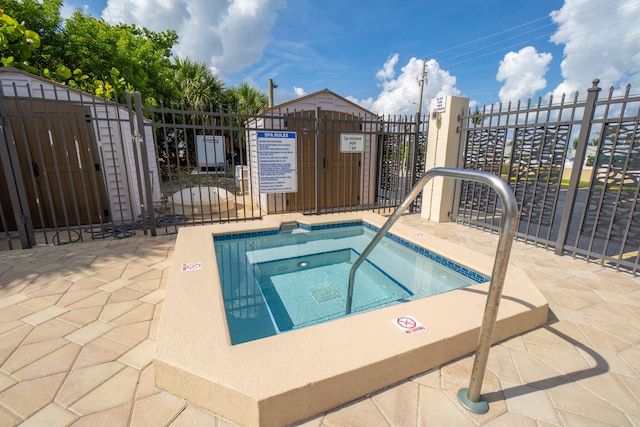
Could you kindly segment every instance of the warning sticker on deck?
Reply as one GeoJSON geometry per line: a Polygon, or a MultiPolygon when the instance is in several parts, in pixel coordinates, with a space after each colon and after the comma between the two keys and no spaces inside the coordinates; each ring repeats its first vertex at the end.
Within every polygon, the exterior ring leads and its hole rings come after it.
{"type": "Polygon", "coordinates": [[[426,327],[423,325],[411,315],[407,315],[396,318],[390,320],[394,324],[406,335],[421,332],[426,330],[426,327]]]}
{"type": "Polygon", "coordinates": [[[182,264],[181,269],[182,272],[192,271],[201,269],[201,262],[193,262],[189,263],[186,263],[182,264]]]}

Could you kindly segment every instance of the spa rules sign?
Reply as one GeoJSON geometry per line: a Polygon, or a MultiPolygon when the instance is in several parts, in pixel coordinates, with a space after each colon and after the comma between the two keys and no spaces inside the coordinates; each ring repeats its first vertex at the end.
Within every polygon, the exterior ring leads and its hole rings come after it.
{"type": "Polygon", "coordinates": [[[261,131],[257,132],[258,160],[259,190],[262,193],[282,193],[297,192],[297,172],[296,149],[296,132],[273,132],[261,131]]]}

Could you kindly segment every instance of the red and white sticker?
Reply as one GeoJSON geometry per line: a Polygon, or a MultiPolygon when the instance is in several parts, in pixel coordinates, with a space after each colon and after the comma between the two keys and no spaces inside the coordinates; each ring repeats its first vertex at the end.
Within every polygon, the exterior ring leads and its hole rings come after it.
{"type": "Polygon", "coordinates": [[[411,315],[406,315],[397,318],[391,319],[391,322],[399,328],[403,333],[407,335],[411,334],[425,331],[426,327],[417,320],[411,315]]]}
{"type": "Polygon", "coordinates": [[[201,269],[202,265],[201,262],[192,262],[190,263],[186,263],[182,264],[181,269],[182,272],[192,271],[201,269]]]}

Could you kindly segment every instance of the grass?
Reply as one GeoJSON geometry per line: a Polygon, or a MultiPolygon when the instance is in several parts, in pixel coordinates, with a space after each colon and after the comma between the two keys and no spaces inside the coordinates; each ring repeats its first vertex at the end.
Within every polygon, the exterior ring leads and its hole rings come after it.
{"type": "MultiPolygon", "coordinates": [[[[580,181],[578,187],[581,188],[588,188],[590,183],[587,181],[580,181]]],[[[561,182],[561,185],[564,186],[569,186],[570,182],[571,181],[567,179],[563,179],[561,182]]]]}

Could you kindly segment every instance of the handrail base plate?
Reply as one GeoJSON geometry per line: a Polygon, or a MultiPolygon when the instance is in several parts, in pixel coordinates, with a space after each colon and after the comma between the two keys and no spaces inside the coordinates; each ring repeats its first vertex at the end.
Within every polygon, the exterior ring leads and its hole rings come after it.
{"type": "Polygon", "coordinates": [[[460,402],[466,409],[474,413],[479,414],[483,414],[488,412],[489,407],[488,403],[484,397],[481,394],[478,402],[472,402],[468,397],[468,388],[463,388],[459,390],[457,395],[460,402]]]}

